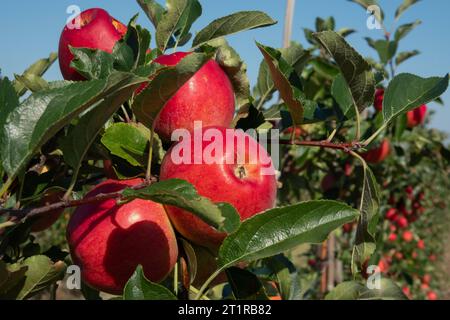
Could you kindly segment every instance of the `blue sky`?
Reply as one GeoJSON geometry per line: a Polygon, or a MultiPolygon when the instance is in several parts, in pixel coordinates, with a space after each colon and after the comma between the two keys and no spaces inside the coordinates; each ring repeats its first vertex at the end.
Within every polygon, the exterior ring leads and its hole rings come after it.
{"type": "MultiPolygon", "coordinates": [[[[66,10],[69,5],[78,5],[83,10],[94,6],[105,8],[115,17],[125,23],[137,12],[141,12],[135,0],[95,0],[95,6],[91,0],[41,0],[39,1],[3,1],[0,12],[0,30],[2,30],[0,50],[0,66],[3,75],[10,77],[15,73],[20,73],[30,64],[40,58],[48,56],[49,52],[57,50],[59,36],[68,16],[66,10]]],[[[400,24],[411,22],[420,18],[424,23],[414,30],[401,44],[399,51],[419,49],[423,54],[406,62],[399,68],[397,72],[411,72],[424,77],[433,76],[442,76],[450,71],[450,20],[448,16],[450,9],[450,0],[423,0],[403,14],[400,24]]],[[[250,79],[254,85],[256,79],[261,56],[254,43],[255,40],[267,45],[277,47],[281,47],[285,4],[286,0],[229,0],[225,1],[209,0],[201,0],[204,14],[193,26],[193,31],[198,31],[213,19],[241,10],[260,10],[264,11],[280,22],[271,28],[254,30],[229,37],[229,41],[237,50],[248,65],[250,79]]],[[[355,4],[344,0],[297,0],[293,29],[293,39],[301,42],[304,46],[308,46],[303,35],[303,28],[313,28],[316,16],[327,17],[332,15],[336,18],[337,28],[349,27],[359,31],[348,38],[349,42],[364,55],[375,57],[375,53],[366,44],[364,37],[382,38],[381,31],[367,29],[366,24],[367,15],[364,10],[355,4]]],[[[445,108],[432,103],[431,107],[436,113],[431,126],[450,132],[450,89],[444,96],[445,108]]],[[[380,0],[379,2],[386,14],[386,22],[388,29],[393,20],[393,14],[402,0],[380,0]]],[[[56,64],[45,77],[50,80],[61,79],[59,68],[56,64]]],[[[153,30],[145,15],[141,13],[139,23],[153,30]]]]}

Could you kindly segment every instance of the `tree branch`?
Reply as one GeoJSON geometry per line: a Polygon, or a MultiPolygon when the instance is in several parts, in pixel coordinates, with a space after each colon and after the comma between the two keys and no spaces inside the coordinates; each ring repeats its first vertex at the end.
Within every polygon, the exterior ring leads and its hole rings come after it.
{"type": "MultiPolygon", "coordinates": [[[[25,218],[25,217],[29,218],[56,210],[60,209],[64,209],[82,206],[83,205],[95,203],[111,199],[122,200],[122,191],[117,192],[103,194],[100,194],[94,197],[86,198],[78,200],[64,200],[45,206],[37,208],[11,209],[0,209],[0,216],[5,215],[9,215],[12,219],[9,221],[19,221],[25,218]]],[[[154,177],[150,181],[146,181],[141,184],[131,187],[131,189],[135,190],[139,190],[144,188],[158,181],[154,177]]]]}
{"type": "Polygon", "coordinates": [[[305,141],[293,140],[295,141],[287,140],[280,140],[280,145],[291,145],[306,146],[322,148],[326,148],[333,149],[342,150],[348,153],[349,152],[357,150],[362,148],[363,146],[361,142],[341,143],[333,143],[326,140],[322,141],[305,141]]]}

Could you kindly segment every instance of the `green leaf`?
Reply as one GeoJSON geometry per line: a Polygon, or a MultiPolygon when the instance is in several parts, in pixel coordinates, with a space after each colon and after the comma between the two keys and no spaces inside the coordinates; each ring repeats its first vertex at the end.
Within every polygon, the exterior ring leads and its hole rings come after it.
{"type": "Polygon", "coordinates": [[[112,73],[114,64],[114,58],[112,54],[99,50],[92,49],[88,48],[77,48],[69,47],[74,56],[74,58],[71,63],[71,67],[78,71],[84,78],[89,80],[98,79],[105,79],[108,75],[112,73]]]}
{"type": "Polygon", "coordinates": [[[11,266],[11,271],[16,271],[24,267],[28,267],[25,276],[25,281],[20,284],[20,290],[17,295],[16,299],[21,300],[28,299],[64,277],[66,267],[65,263],[61,261],[54,263],[48,257],[39,255],[28,258],[22,262],[11,266]]]}
{"type": "Polygon", "coordinates": [[[395,122],[395,129],[394,136],[396,140],[400,142],[403,134],[407,128],[407,116],[408,115],[404,114],[401,116],[397,117],[396,121],[395,122]]]}
{"type": "Polygon", "coordinates": [[[422,23],[422,21],[418,20],[414,21],[416,22],[406,24],[399,26],[395,33],[394,38],[396,42],[398,42],[402,39],[406,37],[413,29],[422,23]]]}
{"type": "Polygon", "coordinates": [[[207,44],[217,49],[216,60],[228,76],[233,86],[237,102],[237,106],[240,107],[249,102],[250,92],[250,82],[247,73],[247,65],[242,60],[238,53],[232,48],[224,38],[220,38],[215,41],[210,42],[207,44]]]}
{"type": "Polygon", "coordinates": [[[165,287],[161,285],[154,283],[150,282],[145,276],[141,265],[139,265],[133,275],[129,280],[126,285],[124,289],[123,298],[125,300],[177,300],[176,296],[169,290],[165,287]]]}
{"type": "Polygon", "coordinates": [[[343,28],[336,32],[341,36],[344,37],[344,38],[356,32],[356,30],[349,28],[343,28]]]}
{"type": "Polygon", "coordinates": [[[402,289],[391,280],[384,278],[380,278],[380,289],[372,289],[364,288],[367,290],[362,291],[359,299],[362,300],[407,300],[407,298],[402,291],[402,289]]]}
{"type": "Polygon", "coordinates": [[[354,281],[350,281],[341,283],[337,286],[326,295],[325,300],[358,300],[361,295],[367,288],[362,284],[358,282],[354,281]]]}
{"type": "Polygon", "coordinates": [[[336,62],[340,69],[350,89],[354,101],[357,107],[360,112],[373,103],[375,91],[375,80],[369,63],[340,36],[336,33],[331,31],[325,31],[314,35],[321,45],[329,52],[336,62]]]}
{"type": "Polygon", "coordinates": [[[243,222],[238,230],[226,238],[219,251],[219,267],[226,268],[242,261],[251,261],[276,255],[303,243],[322,243],[331,232],[343,225],[352,221],[358,217],[358,211],[344,204],[334,201],[309,201],[286,207],[273,209],[255,216],[243,222]]]}
{"type": "Polygon", "coordinates": [[[75,171],[72,179],[77,179],[77,174],[88,151],[94,141],[103,128],[105,124],[125,101],[131,97],[134,92],[139,86],[139,84],[134,84],[126,87],[106,98],[84,115],[80,119],[76,126],[70,129],[67,135],[61,142],[60,146],[63,152],[65,162],[72,167],[75,171]]]}
{"type": "Polygon", "coordinates": [[[9,266],[2,261],[0,261],[0,299],[5,300],[11,300],[16,298],[25,280],[25,275],[29,267],[23,266],[19,268],[14,268],[14,270],[10,270],[9,266]]]}
{"type": "Polygon", "coordinates": [[[403,13],[409,8],[413,5],[419,2],[421,0],[404,0],[402,4],[400,5],[396,11],[395,15],[395,19],[397,19],[398,20],[403,13]]]}
{"type": "MultiPolygon", "coordinates": [[[[114,155],[123,159],[133,166],[138,166],[145,167],[147,163],[147,158],[150,135],[150,130],[141,124],[129,123],[116,123],[108,128],[102,137],[101,141],[106,148],[114,155]]],[[[155,133],[153,149],[153,163],[160,163],[162,156],[162,144],[155,133]]]]}
{"type": "Polygon", "coordinates": [[[426,78],[422,78],[418,76],[406,73],[397,76],[391,81],[385,93],[383,104],[383,115],[385,123],[389,123],[401,114],[412,110],[422,105],[430,102],[439,97],[447,90],[449,82],[449,74],[442,78],[438,77],[426,78]]]}
{"type": "Polygon", "coordinates": [[[197,0],[167,0],[167,11],[163,15],[157,26],[156,35],[156,42],[159,49],[163,52],[168,48],[173,35],[175,38],[175,47],[178,43],[178,42],[188,36],[191,26],[202,14],[202,8],[200,4],[197,0]]]}
{"type": "Polygon", "coordinates": [[[339,69],[334,65],[329,62],[325,59],[318,57],[315,58],[311,60],[311,65],[313,68],[315,72],[321,76],[332,81],[333,81],[336,76],[340,73],[339,69]]]}
{"type": "Polygon", "coordinates": [[[335,27],[335,19],[332,17],[330,17],[325,20],[319,17],[317,17],[316,20],[316,32],[320,32],[330,30],[330,31],[334,31],[335,27]]]}
{"type": "Polygon", "coordinates": [[[405,61],[411,58],[420,54],[420,51],[416,50],[412,50],[414,51],[402,52],[397,55],[396,62],[396,64],[397,66],[404,62],[405,61]]]}
{"type": "Polygon", "coordinates": [[[364,175],[362,195],[360,209],[361,215],[359,219],[352,256],[352,271],[355,275],[374,252],[376,248],[375,237],[376,228],[379,217],[380,195],[380,191],[375,177],[371,169],[364,163],[363,165],[364,175]]]}
{"type": "Polygon", "coordinates": [[[407,300],[406,296],[404,295],[402,291],[392,280],[381,278],[379,283],[380,289],[369,289],[366,285],[353,281],[344,282],[335,287],[325,298],[327,300],[407,300]]]}
{"type": "Polygon", "coordinates": [[[345,79],[341,73],[334,80],[332,86],[331,92],[333,96],[339,105],[343,118],[348,119],[352,119],[355,115],[355,109],[353,103],[353,99],[349,88],[345,79]]]}
{"type": "Polygon", "coordinates": [[[294,281],[296,280],[293,276],[296,270],[295,267],[290,260],[283,255],[279,255],[265,259],[265,263],[267,263],[267,265],[273,272],[276,277],[277,282],[279,287],[280,294],[283,300],[291,300],[291,298],[294,298],[294,281]]]}
{"type": "Polygon", "coordinates": [[[73,119],[90,107],[100,102],[111,94],[120,90],[143,82],[148,80],[128,73],[114,72],[106,79],[74,83],[58,88],[39,92],[32,95],[16,108],[2,114],[7,120],[0,133],[0,153],[3,167],[6,171],[9,177],[8,181],[3,188],[7,188],[28,163],[44,144],[73,119]]]}
{"type": "Polygon", "coordinates": [[[392,41],[382,40],[375,41],[369,38],[366,38],[366,40],[371,47],[376,50],[380,58],[380,60],[383,64],[387,64],[395,55],[397,51],[398,44],[396,41],[392,41]]]}
{"type": "Polygon", "coordinates": [[[238,112],[233,122],[232,127],[237,129],[241,129],[245,131],[249,129],[254,129],[265,123],[265,118],[263,113],[259,110],[250,102],[249,103],[241,107],[238,112]]]}
{"type": "Polygon", "coordinates": [[[7,121],[7,115],[14,111],[14,110],[18,108],[19,104],[19,99],[13,84],[7,77],[3,78],[0,78],[0,128],[4,127],[7,121]]]}
{"type": "Polygon", "coordinates": [[[158,70],[147,88],[135,98],[132,108],[139,121],[150,128],[154,120],[166,104],[187,81],[211,59],[211,54],[193,53],[183,59],[174,67],[168,67],[158,70]]]}
{"type": "Polygon", "coordinates": [[[232,267],[226,270],[227,278],[233,292],[234,297],[238,300],[269,300],[265,289],[263,285],[256,275],[246,270],[234,267],[232,267]]]}
{"type": "Polygon", "coordinates": [[[384,13],[381,9],[382,8],[378,5],[378,1],[376,0],[349,0],[347,1],[353,2],[360,5],[362,7],[367,10],[369,7],[374,6],[374,5],[379,7],[380,8],[380,17],[377,17],[377,20],[384,20],[384,13]]]}
{"type": "Polygon", "coordinates": [[[48,84],[44,79],[37,75],[33,74],[26,74],[22,75],[15,75],[15,80],[17,85],[18,83],[24,87],[28,90],[32,92],[36,92],[48,89],[48,84]]]}
{"type": "Polygon", "coordinates": [[[280,93],[280,95],[286,104],[290,112],[293,121],[295,125],[301,124],[303,120],[303,105],[300,97],[301,93],[298,88],[293,86],[289,80],[295,71],[282,57],[280,52],[275,49],[257,43],[257,45],[263,55],[268,66],[275,86],[280,93]]]}
{"type": "Polygon", "coordinates": [[[166,11],[164,7],[160,5],[157,1],[153,0],[137,0],[138,3],[146,14],[156,29],[162,17],[166,11]]]}
{"type": "Polygon", "coordinates": [[[217,205],[205,197],[201,197],[193,186],[186,181],[177,179],[172,179],[153,184],[143,189],[139,190],[126,189],[123,193],[125,199],[139,198],[152,201],[166,205],[174,206],[188,211],[194,214],[213,227],[221,231],[229,233],[234,232],[240,224],[235,217],[239,217],[235,209],[230,205],[217,205]]]}
{"type": "MultiPolygon", "coordinates": [[[[123,59],[116,58],[120,63],[120,65],[128,66],[121,69],[115,68],[121,71],[129,71],[138,67],[146,64],[147,52],[150,46],[151,39],[151,35],[149,31],[141,26],[136,24],[136,21],[139,15],[135,15],[130,21],[127,28],[127,33],[124,38],[124,43],[127,45],[116,45],[114,49],[113,55],[119,56],[118,52],[123,53],[123,59]],[[133,59],[130,58],[129,54],[134,52],[133,59]],[[131,47],[132,51],[126,49],[131,47]]],[[[115,65],[119,64],[117,61],[115,65]]]]}
{"type": "Polygon", "coordinates": [[[277,22],[263,12],[257,11],[241,11],[215,20],[197,34],[193,41],[193,47],[197,47],[217,38],[237,33],[245,30],[249,30],[268,26],[276,24],[277,22]]]}
{"type": "MultiPolygon", "coordinates": [[[[41,59],[39,60],[31,66],[22,74],[21,78],[28,79],[32,79],[36,77],[42,77],[45,73],[53,64],[58,58],[58,53],[51,53],[49,57],[45,59],[41,59]]],[[[27,92],[27,88],[21,81],[16,81],[14,84],[14,88],[19,96],[23,96],[27,92]]]]}
{"type": "MultiPolygon", "coordinates": [[[[255,88],[255,95],[258,96],[258,106],[262,106],[268,100],[272,99],[273,94],[276,90],[268,65],[264,58],[259,70],[257,86],[255,88]]],[[[311,56],[310,51],[305,51],[299,43],[295,42],[291,42],[290,46],[287,48],[283,48],[279,50],[281,52],[281,56],[295,71],[300,76],[307,62],[311,56]]]]}

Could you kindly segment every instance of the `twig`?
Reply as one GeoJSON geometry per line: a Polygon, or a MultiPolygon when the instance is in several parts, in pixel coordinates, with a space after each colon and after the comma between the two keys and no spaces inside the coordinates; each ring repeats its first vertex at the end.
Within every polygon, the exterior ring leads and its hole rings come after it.
{"type": "Polygon", "coordinates": [[[346,152],[348,152],[356,150],[361,149],[363,145],[359,142],[343,143],[333,143],[326,140],[324,141],[305,141],[293,140],[295,141],[287,140],[280,140],[280,145],[291,145],[306,146],[324,148],[342,150],[346,152]]]}
{"type": "MultiPolygon", "coordinates": [[[[117,192],[102,194],[100,194],[94,197],[86,198],[79,200],[65,200],[45,206],[37,208],[13,209],[0,209],[0,216],[7,214],[14,218],[16,220],[20,220],[26,217],[29,218],[50,212],[54,210],[71,208],[80,206],[99,202],[111,199],[121,200],[123,196],[123,191],[119,191],[121,192],[117,192]]],[[[156,182],[155,177],[150,181],[146,181],[141,184],[131,187],[132,190],[139,190],[144,188],[156,182]]]]}

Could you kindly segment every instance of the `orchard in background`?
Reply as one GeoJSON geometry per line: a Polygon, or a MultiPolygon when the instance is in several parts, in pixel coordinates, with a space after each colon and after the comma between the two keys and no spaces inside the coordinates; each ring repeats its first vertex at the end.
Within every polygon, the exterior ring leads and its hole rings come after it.
{"type": "MultiPolygon", "coordinates": [[[[15,299],[80,294],[87,299],[256,299],[269,300],[330,299],[438,299],[442,288],[435,262],[442,253],[447,215],[449,154],[443,133],[425,128],[431,113],[426,104],[437,101],[448,88],[449,75],[426,78],[407,73],[396,74],[396,66],[418,54],[418,50],[399,52],[401,40],[420,23],[399,25],[395,33],[388,33],[380,16],[374,16],[386,32],[382,40],[366,39],[379,56],[379,61],[363,57],[344,39],[355,31],[347,28],[335,31],[335,18],[316,18],[316,30],[304,29],[309,48],[294,41],[287,48],[277,49],[255,42],[255,51],[262,59],[257,82],[252,90],[244,62],[226,40],[227,35],[255,28],[271,27],[277,21],[260,11],[241,11],[216,20],[195,33],[190,28],[203,12],[199,0],[170,0],[166,8],[152,0],[137,1],[155,28],[154,34],[137,24],[137,15],[126,25],[101,8],[88,9],[62,30],[58,53],[38,61],[15,79],[0,79],[0,299],[15,299]],[[58,58],[64,81],[48,82],[42,76],[58,58]],[[67,282],[80,270],[81,287],[70,291],[67,282]],[[381,276],[378,287],[367,286],[367,278],[381,276]],[[198,157],[203,161],[185,163],[177,160],[198,157]],[[201,155],[211,155],[216,162],[207,162],[201,155]],[[149,48],[153,36],[157,47],[149,48]],[[214,147],[217,143],[224,147],[224,152],[214,147]],[[177,48],[190,46],[188,53],[177,48]]],[[[415,1],[405,1],[396,13],[396,21],[415,1]]],[[[354,1],[367,9],[370,1],[354,1]]]]}

